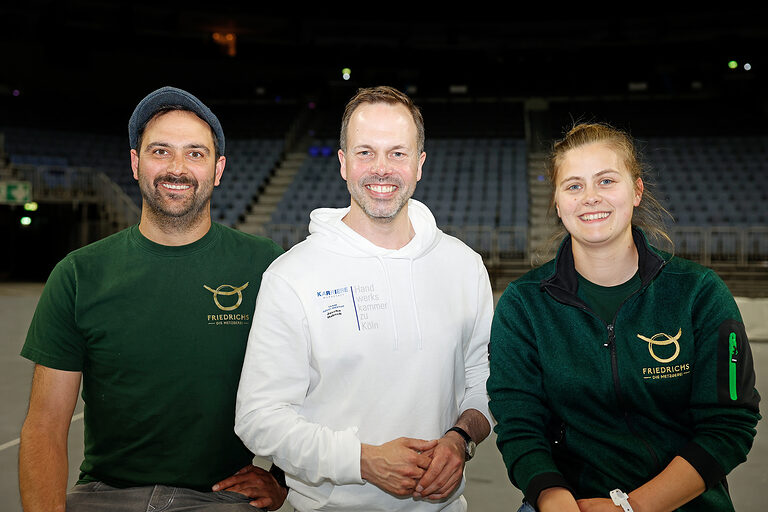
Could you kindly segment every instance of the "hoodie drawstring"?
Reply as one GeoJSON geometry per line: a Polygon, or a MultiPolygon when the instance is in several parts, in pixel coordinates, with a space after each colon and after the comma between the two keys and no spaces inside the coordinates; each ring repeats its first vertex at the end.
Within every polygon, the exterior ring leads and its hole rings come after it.
{"type": "Polygon", "coordinates": [[[420,327],[419,317],[417,309],[417,303],[415,293],[415,289],[413,275],[413,266],[414,260],[410,258],[409,273],[409,278],[410,284],[411,294],[415,315],[414,314],[415,319],[418,339],[418,349],[421,350],[423,349],[423,340],[422,333],[420,327]]]}

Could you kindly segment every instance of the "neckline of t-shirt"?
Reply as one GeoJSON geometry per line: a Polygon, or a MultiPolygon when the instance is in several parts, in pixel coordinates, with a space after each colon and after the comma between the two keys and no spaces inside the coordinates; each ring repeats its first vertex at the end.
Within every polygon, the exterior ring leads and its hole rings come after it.
{"type": "Polygon", "coordinates": [[[219,238],[220,234],[219,226],[215,223],[212,223],[210,228],[203,237],[191,243],[179,246],[170,246],[157,243],[147,238],[140,232],[138,224],[131,227],[131,239],[140,249],[160,256],[177,257],[185,256],[199,252],[206,249],[219,238]]]}

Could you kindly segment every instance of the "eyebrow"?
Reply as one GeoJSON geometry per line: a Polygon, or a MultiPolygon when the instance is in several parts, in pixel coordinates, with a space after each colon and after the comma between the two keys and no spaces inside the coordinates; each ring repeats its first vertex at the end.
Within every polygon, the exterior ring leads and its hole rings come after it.
{"type": "MultiPolygon", "coordinates": [[[[387,151],[400,150],[407,150],[409,149],[407,145],[403,144],[397,144],[387,149],[387,151]]],[[[353,150],[370,149],[374,149],[374,147],[369,144],[362,144],[355,146],[352,148],[353,150]]]]}
{"type": "MultiPolygon", "coordinates": [[[[210,154],[210,150],[205,144],[201,143],[193,143],[182,146],[183,149],[194,149],[199,150],[203,152],[208,156],[210,154]]],[[[178,147],[171,144],[164,142],[154,142],[147,145],[146,150],[149,150],[160,147],[161,148],[171,148],[178,147]]]]}
{"type": "MultiPolygon", "coordinates": [[[[606,174],[615,173],[619,173],[619,171],[611,168],[609,168],[598,172],[595,174],[596,178],[606,174]]],[[[570,181],[584,180],[584,178],[580,176],[571,176],[560,181],[561,185],[570,181]]]]}

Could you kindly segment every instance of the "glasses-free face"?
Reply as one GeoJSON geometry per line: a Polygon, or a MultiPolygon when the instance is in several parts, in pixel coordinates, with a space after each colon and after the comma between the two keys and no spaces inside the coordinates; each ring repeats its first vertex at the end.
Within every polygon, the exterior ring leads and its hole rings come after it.
{"type": "Polygon", "coordinates": [[[562,159],[556,178],[554,199],[557,213],[572,238],[574,244],[580,244],[585,247],[593,247],[631,240],[631,224],[634,207],[639,206],[642,195],[643,186],[641,178],[634,180],[619,154],[606,144],[594,143],[569,150],[562,159]]]}
{"type": "Polygon", "coordinates": [[[376,222],[390,222],[397,218],[412,195],[420,178],[426,154],[418,151],[416,126],[407,108],[400,104],[368,103],[360,105],[351,116],[348,127],[346,151],[339,150],[340,171],[347,184],[351,197],[351,210],[364,213],[369,220],[376,222]]]}
{"type": "Polygon", "coordinates": [[[147,125],[143,134],[140,148],[130,151],[134,178],[138,180],[145,208],[149,209],[158,218],[179,218],[206,214],[214,186],[219,185],[225,162],[223,155],[217,161],[210,126],[190,111],[170,111],[151,120],[147,125]]]}

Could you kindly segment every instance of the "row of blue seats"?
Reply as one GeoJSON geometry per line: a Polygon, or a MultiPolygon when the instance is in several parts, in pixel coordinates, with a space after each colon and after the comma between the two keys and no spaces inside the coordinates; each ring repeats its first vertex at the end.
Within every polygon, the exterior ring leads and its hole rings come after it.
{"type": "MultiPolygon", "coordinates": [[[[678,225],[768,225],[764,206],[768,200],[768,137],[722,138],[654,138],[644,141],[646,156],[656,177],[658,196],[674,216],[678,225]]],[[[442,225],[485,223],[495,226],[526,225],[529,205],[526,181],[526,150],[524,141],[515,139],[454,139],[428,139],[426,146],[428,157],[415,197],[429,203],[442,225]]],[[[68,186],[67,173],[57,171],[56,167],[88,165],[100,167],[138,202],[137,187],[129,169],[124,137],[38,130],[8,129],[4,131],[6,147],[12,162],[50,167],[45,176],[51,185],[68,186]]],[[[214,196],[213,207],[216,215],[232,224],[242,215],[269,175],[284,150],[281,139],[232,139],[228,140],[228,163],[222,183],[214,196]]],[[[298,223],[305,223],[312,208],[319,206],[346,206],[349,197],[339,174],[339,164],[336,155],[337,141],[329,139],[315,143],[312,148],[328,148],[327,152],[310,150],[306,172],[288,192],[273,221],[293,219],[298,223]]]]}

